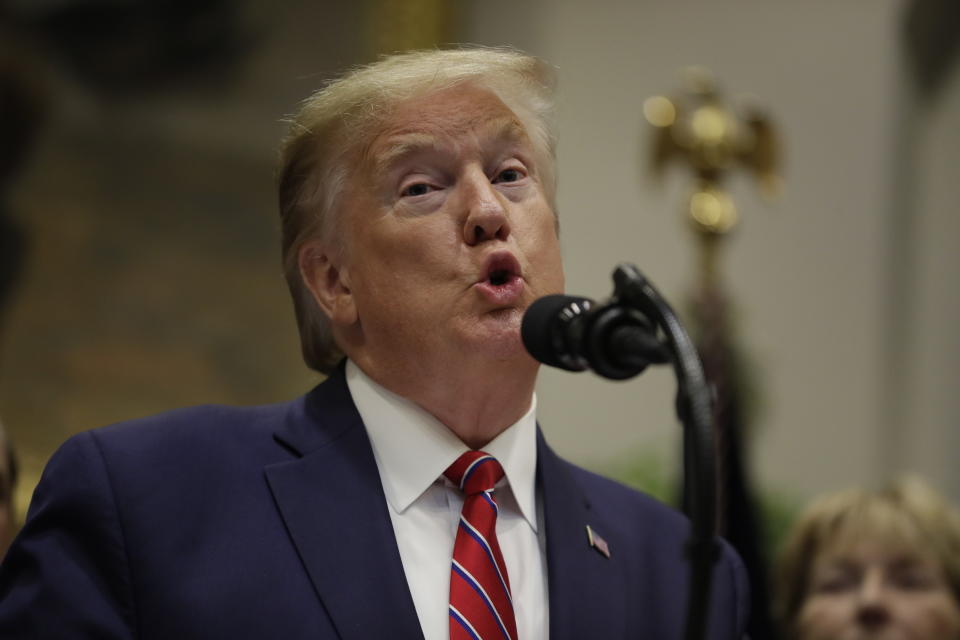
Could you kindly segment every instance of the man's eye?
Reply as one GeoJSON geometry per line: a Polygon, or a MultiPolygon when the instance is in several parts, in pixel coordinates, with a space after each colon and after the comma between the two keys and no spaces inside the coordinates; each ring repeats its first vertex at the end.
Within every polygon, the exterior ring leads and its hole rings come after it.
{"type": "Polygon", "coordinates": [[[406,197],[413,197],[427,194],[432,190],[429,184],[425,183],[415,183],[404,188],[401,192],[401,196],[406,197]]]}
{"type": "Polygon", "coordinates": [[[523,178],[524,176],[523,172],[518,169],[506,169],[498,174],[494,180],[494,183],[514,182],[523,178]]]}

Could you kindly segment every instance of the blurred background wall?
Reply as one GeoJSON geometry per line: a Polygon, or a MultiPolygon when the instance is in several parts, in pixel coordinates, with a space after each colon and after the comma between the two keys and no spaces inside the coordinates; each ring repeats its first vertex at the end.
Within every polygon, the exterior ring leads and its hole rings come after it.
{"type": "MultiPolygon", "coordinates": [[[[959,499],[960,337],[958,174],[960,163],[960,74],[951,33],[941,33],[951,3],[932,0],[846,0],[838,2],[677,1],[365,1],[350,3],[264,0],[144,3],[8,1],[2,4],[3,51],[36,98],[37,134],[13,179],[0,183],[6,238],[21,238],[22,269],[0,322],[0,413],[22,458],[21,510],[50,454],[70,433],[191,403],[273,403],[302,393],[318,380],[301,364],[293,316],[280,270],[273,176],[284,116],[334,72],[398,48],[454,41],[516,46],[556,64],[560,85],[559,203],[569,291],[599,298],[611,292],[610,273],[618,261],[634,261],[681,310],[694,283],[695,246],[681,214],[689,177],[675,169],[662,184],[649,180],[646,164],[651,133],[640,112],[645,97],[678,89],[680,67],[707,64],[730,95],[752,92],[770,110],[784,140],[785,190],[776,204],[764,203],[750,177],[737,176],[730,185],[743,218],[722,259],[724,280],[736,304],[737,331],[752,366],[757,410],[749,438],[754,482],[797,499],[853,483],[874,484],[901,470],[917,469],[959,499]],[[945,43],[931,53],[916,50],[935,36],[945,43]]],[[[639,459],[659,461],[668,474],[677,468],[680,430],[673,415],[673,375],[658,369],[625,384],[545,370],[540,387],[541,420],[559,453],[595,469],[615,471],[639,459]]]]}
{"type": "MultiPolygon", "coordinates": [[[[645,97],[679,87],[678,68],[695,63],[712,67],[729,93],[752,92],[768,106],[784,137],[786,185],[781,201],[767,207],[748,177],[741,176],[730,186],[744,217],[726,252],[725,277],[737,305],[738,328],[753,365],[760,408],[753,440],[757,478],[765,485],[784,486],[803,495],[853,483],[875,483],[903,469],[920,470],[960,497],[960,477],[953,462],[960,411],[956,398],[960,343],[951,329],[958,319],[958,255],[947,246],[958,239],[956,217],[958,153],[957,64],[947,67],[935,90],[922,90],[910,31],[938,2],[687,2],[536,2],[530,31],[491,35],[509,3],[491,7],[474,24],[479,42],[518,43],[559,66],[561,83],[560,206],[570,291],[598,295],[610,291],[608,275],[616,260],[634,260],[680,306],[694,282],[695,248],[681,213],[690,178],[676,173],[665,186],[647,180],[643,167],[652,134],[639,112],[645,97]]],[[[671,374],[659,370],[623,387],[587,377],[572,383],[568,374],[547,371],[543,377],[544,417],[560,447],[597,465],[625,447],[676,449],[671,374]]],[[[931,65],[956,58],[945,45],[931,65]]]]}

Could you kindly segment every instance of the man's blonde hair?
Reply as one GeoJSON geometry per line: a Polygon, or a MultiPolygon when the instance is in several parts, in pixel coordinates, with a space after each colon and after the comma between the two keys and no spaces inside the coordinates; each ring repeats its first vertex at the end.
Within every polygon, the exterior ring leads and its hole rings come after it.
{"type": "Polygon", "coordinates": [[[283,144],[278,189],[284,273],[293,298],[304,360],[310,368],[328,374],[344,356],[332,337],[329,320],[316,303],[300,274],[299,253],[305,242],[318,237],[334,248],[343,246],[337,240],[339,199],[353,165],[352,154],[371,142],[397,105],[409,99],[467,83],[493,91],[520,119],[535,148],[548,199],[553,205],[556,179],[554,166],[556,142],[553,125],[553,99],[554,77],[551,68],[538,59],[508,48],[470,48],[418,51],[384,57],[377,62],[353,70],[311,95],[291,121],[289,132],[283,144]]]}
{"type": "Polygon", "coordinates": [[[960,604],[960,513],[945,499],[924,481],[916,477],[904,477],[881,491],[852,489],[824,496],[816,500],[804,511],[791,531],[780,554],[776,577],[776,613],[784,629],[792,635],[797,617],[809,593],[811,568],[818,557],[825,549],[848,548],[864,541],[875,541],[908,551],[931,555],[940,563],[955,598],[960,604]]]}

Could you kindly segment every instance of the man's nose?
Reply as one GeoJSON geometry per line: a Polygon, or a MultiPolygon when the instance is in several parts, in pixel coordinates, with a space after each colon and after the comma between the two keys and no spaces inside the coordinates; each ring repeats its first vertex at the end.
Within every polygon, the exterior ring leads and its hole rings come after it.
{"type": "Polygon", "coordinates": [[[890,611],[886,596],[883,574],[869,572],[863,577],[858,595],[856,617],[859,625],[867,629],[875,629],[885,626],[890,620],[890,611]]]}
{"type": "Polygon", "coordinates": [[[477,170],[464,179],[464,192],[466,213],[463,230],[464,241],[471,247],[493,239],[505,240],[511,232],[503,197],[489,180],[483,171],[477,170]]]}

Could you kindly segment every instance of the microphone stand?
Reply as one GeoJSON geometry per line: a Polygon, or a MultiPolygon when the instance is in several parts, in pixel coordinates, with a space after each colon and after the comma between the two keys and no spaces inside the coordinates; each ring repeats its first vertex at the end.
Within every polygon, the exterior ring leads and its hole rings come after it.
{"type": "Polygon", "coordinates": [[[623,263],[616,267],[613,277],[615,287],[611,303],[641,312],[663,332],[678,383],[676,410],[683,427],[684,497],[684,510],[691,523],[691,532],[687,547],[690,572],[685,640],[699,640],[704,638],[707,624],[713,565],[719,555],[719,546],[715,538],[716,491],[715,486],[715,452],[711,395],[700,359],[692,341],[667,302],[634,265],[623,263]]]}

